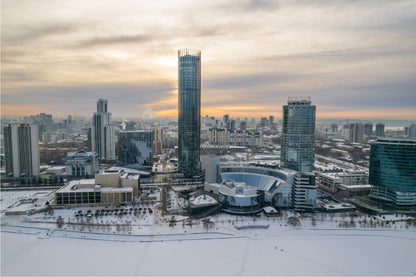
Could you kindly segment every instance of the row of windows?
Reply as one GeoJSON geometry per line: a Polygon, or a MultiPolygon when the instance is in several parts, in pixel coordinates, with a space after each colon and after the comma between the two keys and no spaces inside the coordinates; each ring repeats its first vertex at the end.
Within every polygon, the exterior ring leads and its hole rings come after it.
{"type": "Polygon", "coordinates": [[[101,193],[99,192],[78,192],[76,193],[57,193],[56,196],[56,204],[60,205],[67,204],[87,204],[100,203],[101,201],[101,193]]]}

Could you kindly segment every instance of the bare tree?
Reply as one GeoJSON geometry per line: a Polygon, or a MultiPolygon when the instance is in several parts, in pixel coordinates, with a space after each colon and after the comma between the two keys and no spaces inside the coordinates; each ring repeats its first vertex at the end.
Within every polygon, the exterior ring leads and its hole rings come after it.
{"type": "Polygon", "coordinates": [[[59,215],[56,222],[58,227],[58,228],[62,228],[64,224],[64,219],[60,216],[59,215]]]}

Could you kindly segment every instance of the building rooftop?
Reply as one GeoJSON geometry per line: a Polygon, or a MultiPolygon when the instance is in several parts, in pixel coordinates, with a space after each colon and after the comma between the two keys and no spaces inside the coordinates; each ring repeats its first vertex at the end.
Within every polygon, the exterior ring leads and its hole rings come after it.
{"type": "Polygon", "coordinates": [[[106,171],[123,171],[125,173],[133,174],[137,174],[147,176],[151,174],[151,172],[138,170],[134,169],[127,168],[125,167],[120,167],[114,166],[112,167],[107,169],[106,171]]]}
{"type": "Polygon", "coordinates": [[[79,192],[131,192],[133,191],[133,187],[103,187],[100,185],[95,183],[95,179],[83,179],[79,180],[73,180],[71,181],[66,185],[57,191],[58,193],[79,192]]]}
{"type": "Polygon", "coordinates": [[[416,145],[416,139],[406,138],[378,138],[376,142],[373,144],[378,144],[385,143],[392,144],[409,145],[416,145]]]}

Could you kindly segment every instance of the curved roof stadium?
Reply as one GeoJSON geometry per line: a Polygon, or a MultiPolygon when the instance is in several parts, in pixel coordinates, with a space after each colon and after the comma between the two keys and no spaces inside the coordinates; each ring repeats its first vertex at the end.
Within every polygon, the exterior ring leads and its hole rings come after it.
{"type": "MultiPolygon", "coordinates": [[[[283,169],[271,169],[262,167],[230,164],[220,166],[220,174],[223,181],[221,185],[222,187],[228,180],[232,180],[237,184],[244,184],[248,189],[252,188],[264,192],[264,201],[266,202],[273,203],[278,206],[285,207],[290,206],[291,188],[293,180],[296,173],[295,171],[283,169]]],[[[234,194],[227,190],[223,191],[219,191],[233,197],[240,197],[243,195],[234,194]]]]}
{"type": "Polygon", "coordinates": [[[238,183],[245,183],[247,186],[254,187],[261,190],[268,191],[272,193],[282,181],[276,177],[258,174],[254,173],[242,172],[225,172],[221,173],[222,179],[225,180],[230,179],[238,183]]]}

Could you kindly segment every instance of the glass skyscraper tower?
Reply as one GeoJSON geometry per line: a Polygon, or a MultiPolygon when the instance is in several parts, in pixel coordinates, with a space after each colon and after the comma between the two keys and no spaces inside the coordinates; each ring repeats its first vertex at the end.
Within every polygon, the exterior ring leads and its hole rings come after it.
{"type": "Polygon", "coordinates": [[[369,175],[369,183],[373,186],[370,197],[385,201],[391,202],[397,205],[402,206],[416,205],[416,139],[387,138],[383,139],[379,138],[376,142],[371,145],[369,175]]]}
{"type": "Polygon", "coordinates": [[[193,49],[182,49],[178,51],[178,86],[179,90],[178,99],[178,168],[180,172],[183,172],[185,177],[199,176],[201,174],[200,165],[200,124],[201,84],[201,51],[193,49]]]}
{"type": "Polygon", "coordinates": [[[286,168],[305,173],[312,172],[314,165],[314,140],[316,109],[316,105],[311,105],[311,101],[310,97],[289,97],[288,104],[283,106],[283,125],[281,141],[281,167],[286,168]]]}

